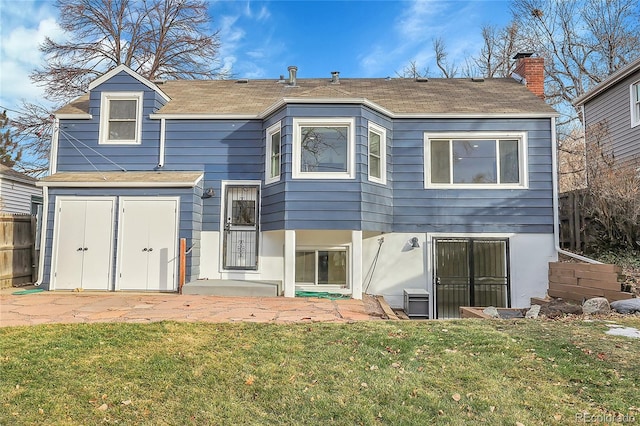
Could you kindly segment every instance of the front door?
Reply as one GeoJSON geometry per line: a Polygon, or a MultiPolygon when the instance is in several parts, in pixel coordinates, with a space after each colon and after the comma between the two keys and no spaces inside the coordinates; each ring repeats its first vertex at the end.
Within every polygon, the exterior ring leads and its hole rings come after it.
{"type": "Polygon", "coordinates": [[[437,311],[437,318],[459,318],[459,306],[481,307],[493,306],[498,308],[509,306],[510,294],[509,264],[508,255],[508,240],[504,239],[444,238],[434,240],[434,277],[437,311]]]}
{"type": "Polygon", "coordinates": [[[256,270],[258,266],[258,253],[259,193],[258,185],[227,185],[225,191],[225,205],[223,210],[225,215],[223,250],[223,264],[225,270],[256,270]]]}
{"type": "Polygon", "coordinates": [[[140,198],[128,198],[122,197],[120,203],[119,246],[118,251],[118,290],[176,291],[175,279],[177,263],[176,249],[177,243],[177,230],[178,200],[152,197],[140,198]]]}

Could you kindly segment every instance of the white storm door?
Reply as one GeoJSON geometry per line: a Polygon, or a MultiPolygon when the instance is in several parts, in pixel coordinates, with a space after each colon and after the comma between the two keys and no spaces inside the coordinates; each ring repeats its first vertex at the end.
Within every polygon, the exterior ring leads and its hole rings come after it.
{"type": "Polygon", "coordinates": [[[94,290],[110,290],[113,231],[113,216],[114,199],[83,199],[59,198],[56,208],[56,227],[54,241],[53,289],[60,290],[80,288],[94,290]]]}
{"type": "Polygon", "coordinates": [[[176,291],[176,283],[175,278],[178,261],[176,254],[177,234],[176,224],[178,204],[177,200],[167,200],[154,203],[153,214],[149,221],[148,256],[148,279],[147,289],[161,291],[176,291]]]}
{"type": "Polygon", "coordinates": [[[177,209],[178,199],[146,198],[121,198],[119,235],[118,262],[118,290],[126,290],[175,291],[176,245],[177,209]]]}

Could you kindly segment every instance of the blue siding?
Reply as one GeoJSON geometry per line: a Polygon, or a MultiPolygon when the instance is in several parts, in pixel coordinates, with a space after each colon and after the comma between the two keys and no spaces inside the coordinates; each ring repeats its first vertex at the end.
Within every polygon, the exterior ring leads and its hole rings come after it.
{"type": "MultiPolygon", "coordinates": [[[[551,150],[550,119],[392,119],[367,107],[353,104],[289,104],[262,120],[166,120],[164,170],[204,171],[204,180],[194,189],[50,189],[51,194],[44,273],[49,279],[55,195],[181,195],[180,236],[188,239],[188,246],[192,248],[188,274],[193,278],[198,277],[200,264],[200,231],[220,231],[221,191],[221,181],[248,180],[265,182],[265,130],[275,123],[281,122],[282,148],[281,180],[261,187],[261,230],[296,229],[321,229],[393,232],[501,232],[553,233],[551,150]],[[528,132],[529,190],[424,189],[424,132],[505,131],[528,132]],[[293,117],[347,117],[355,119],[355,179],[292,179],[293,117]],[[383,185],[368,181],[368,125],[370,121],[386,129],[386,147],[387,183],[383,185]],[[202,191],[213,187],[216,196],[202,200],[202,191]]],[[[57,163],[58,171],[120,170],[112,161],[129,171],[156,170],[160,156],[160,120],[148,119],[165,103],[160,95],[125,73],[121,73],[94,89],[90,95],[91,120],[62,120],[57,163]],[[98,145],[101,91],[121,91],[144,92],[141,145],[98,145]]]]}
{"type": "Polygon", "coordinates": [[[394,232],[506,232],[553,233],[551,142],[550,119],[517,120],[513,119],[458,119],[453,120],[395,120],[394,125],[393,155],[394,175],[394,200],[393,204],[394,232]],[[436,131],[527,131],[528,137],[529,189],[518,190],[464,189],[424,189],[424,133],[436,131]]]}
{"type": "Polygon", "coordinates": [[[90,94],[89,111],[92,116],[91,120],[61,120],[60,126],[57,171],[92,171],[96,169],[103,171],[110,171],[123,169],[131,171],[153,170],[158,165],[160,138],[160,120],[150,120],[149,115],[156,112],[164,101],[160,98],[159,94],[122,71],[106,82],[93,89],[90,94]],[[107,92],[125,91],[130,92],[143,92],[142,140],[140,145],[98,145],[99,136],[101,95],[102,91],[107,92]]]}

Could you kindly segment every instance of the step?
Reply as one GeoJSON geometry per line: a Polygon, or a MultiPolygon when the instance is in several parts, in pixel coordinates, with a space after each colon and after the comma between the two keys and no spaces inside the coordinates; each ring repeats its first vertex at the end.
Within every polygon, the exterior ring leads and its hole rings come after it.
{"type": "Polygon", "coordinates": [[[195,295],[235,296],[270,297],[276,297],[281,295],[281,281],[249,280],[197,280],[185,284],[182,288],[182,294],[195,295]]]}

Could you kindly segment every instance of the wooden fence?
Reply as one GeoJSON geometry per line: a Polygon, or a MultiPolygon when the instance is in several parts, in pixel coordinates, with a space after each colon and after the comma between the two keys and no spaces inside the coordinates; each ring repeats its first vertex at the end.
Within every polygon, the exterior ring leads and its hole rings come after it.
{"type": "Polygon", "coordinates": [[[37,276],[36,232],[36,217],[29,215],[22,215],[0,214],[0,288],[6,288],[14,286],[26,285],[34,282],[37,276]]]}
{"type": "Polygon", "coordinates": [[[574,251],[584,251],[589,239],[587,222],[589,222],[585,215],[582,207],[585,201],[586,193],[584,190],[577,190],[565,193],[559,195],[559,210],[560,232],[560,247],[574,251]]]}

